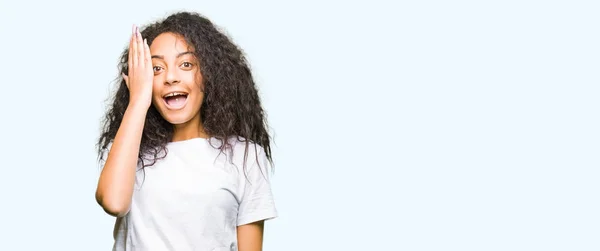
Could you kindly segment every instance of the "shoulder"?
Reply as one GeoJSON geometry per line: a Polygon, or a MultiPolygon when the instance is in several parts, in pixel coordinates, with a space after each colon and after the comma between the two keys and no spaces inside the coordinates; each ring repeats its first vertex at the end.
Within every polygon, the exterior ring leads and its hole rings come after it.
{"type": "MultiPolygon", "coordinates": [[[[235,155],[242,155],[247,154],[248,156],[253,155],[266,155],[263,147],[250,140],[248,140],[243,137],[236,136],[232,136],[227,139],[227,145],[225,150],[227,150],[235,155]]],[[[211,144],[219,147],[221,146],[221,142],[219,139],[211,138],[211,144]]]]}
{"type": "MultiPolygon", "coordinates": [[[[227,142],[227,146],[223,152],[227,155],[228,159],[239,167],[244,166],[248,169],[251,169],[256,166],[259,166],[264,169],[268,163],[266,156],[265,150],[263,147],[256,143],[246,139],[243,137],[234,136],[228,138],[227,142]]],[[[216,138],[213,142],[220,143],[216,138]]]]}

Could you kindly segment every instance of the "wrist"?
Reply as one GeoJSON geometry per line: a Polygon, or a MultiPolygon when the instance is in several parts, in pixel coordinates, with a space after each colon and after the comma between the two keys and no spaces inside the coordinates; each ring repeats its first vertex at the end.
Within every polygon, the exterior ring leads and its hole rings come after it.
{"type": "Polygon", "coordinates": [[[128,105],[127,110],[130,110],[136,112],[141,112],[146,113],[149,108],[150,108],[151,102],[134,101],[130,101],[128,105]]]}

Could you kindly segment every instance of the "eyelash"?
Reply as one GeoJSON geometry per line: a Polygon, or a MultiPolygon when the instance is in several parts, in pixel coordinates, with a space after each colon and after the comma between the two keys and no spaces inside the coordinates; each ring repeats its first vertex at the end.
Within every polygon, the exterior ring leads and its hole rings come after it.
{"type": "MultiPolygon", "coordinates": [[[[184,62],[180,65],[185,65],[185,64],[189,65],[186,67],[192,67],[193,65],[192,63],[188,62],[184,62]]],[[[163,68],[159,66],[153,66],[153,69],[155,72],[161,69],[163,68]],[[159,68],[160,68],[160,69],[156,69],[159,68]]]]}

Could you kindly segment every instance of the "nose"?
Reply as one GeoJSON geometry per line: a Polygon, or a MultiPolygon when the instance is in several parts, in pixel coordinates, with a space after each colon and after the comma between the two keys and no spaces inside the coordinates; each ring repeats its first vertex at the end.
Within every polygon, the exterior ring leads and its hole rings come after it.
{"type": "Polygon", "coordinates": [[[170,69],[172,70],[167,70],[166,75],[165,84],[172,85],[180,82],[178,74],[177,69],[170,69]]]}

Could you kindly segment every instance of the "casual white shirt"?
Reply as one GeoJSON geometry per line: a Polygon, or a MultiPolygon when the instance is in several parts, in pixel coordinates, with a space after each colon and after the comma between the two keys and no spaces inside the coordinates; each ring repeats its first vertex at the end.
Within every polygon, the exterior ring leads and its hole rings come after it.
{"type": "Polygon", "coordinates": [[[195,138],[183,141],[172,142],[167,145],[167,156],[153,165],[137,172],[135,185],[130,210],[124,217],[117,218],[114,231],[114,251],[145,250],[170,250],[185,251],[189,250],[212,251],[237,251],[237,226],[278,217],[274,202],[269,179],[268,161],[262,147],[251,143],[248,148],[246,168],[243,169],[245,142],[233,141],[233,156],[227,149],[222,153],[212,146],[220,144],[214,139],[195,138]],[[258,151],[258,162],[254,153],[258,151]]]}

